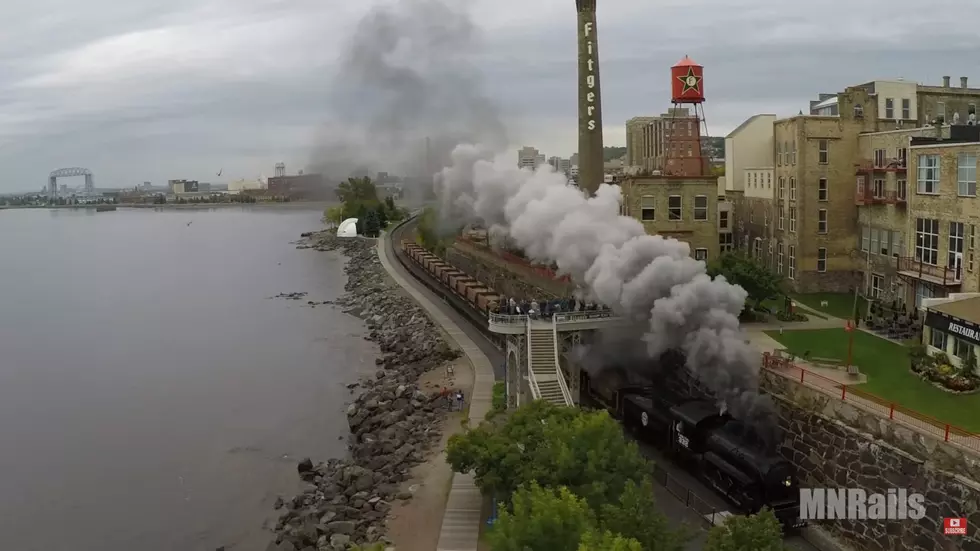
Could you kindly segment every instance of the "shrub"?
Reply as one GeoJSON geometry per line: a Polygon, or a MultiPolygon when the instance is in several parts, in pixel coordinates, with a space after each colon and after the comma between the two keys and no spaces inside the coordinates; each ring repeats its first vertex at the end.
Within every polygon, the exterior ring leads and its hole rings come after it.
{"type": "Polygon", "coordinates": [[[801,313],[797,312],[790,312],[786,310],[783,310],[777,313],[777,320],[785,322],[804,322],[810,320],[807,316],[801,313]]]}

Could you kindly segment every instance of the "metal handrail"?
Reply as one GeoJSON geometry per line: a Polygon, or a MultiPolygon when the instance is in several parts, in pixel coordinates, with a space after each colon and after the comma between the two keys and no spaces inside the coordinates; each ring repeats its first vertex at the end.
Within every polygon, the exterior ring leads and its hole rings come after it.
{"type": "Polygon", "coordinates": [[[558,322],[576,321],[591,319],[596,319],[616,317],[611,310],[594,310],[592,311],[573,311],[569,312],[555,313],[552,317],[558,322]]]}
{"type": "Polygon", "coordinates": [[[558,324],[557,320],[554,316],[552,321],[553,337],[554,358],[556,373],[560,387],[566,406],[571,406],[575,404],[566,381],[560,365],[558,345],[558,324]]]}
{"type": "Polygon", "coordinates": [[[511,314],[500,314],[491,312],[489,315],[489,322],[491,323],[516,325],[527,324],[528,316],[524,314],[519,314],[515,315],[511,314]]]}
{"type": "Polygon", "coordinates": [[[532,398],[536,400],[542,398],[542,395],[535,376],[533,366],[533,348],[531,336],[531,324],[527,322],[526,329],[526,344],[528,359],[528,367],[527,371],[528,375],[529,387],[531,388],[532,398]]]}

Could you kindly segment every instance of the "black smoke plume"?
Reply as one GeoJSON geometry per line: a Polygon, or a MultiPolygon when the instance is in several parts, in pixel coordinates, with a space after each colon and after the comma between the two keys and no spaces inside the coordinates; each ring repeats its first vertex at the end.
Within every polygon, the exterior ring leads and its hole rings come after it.
{"type": "Polygon", "coordinates": [[[329,100],[339,116],[324,126],[309,167],[335,181],[354,175],[371,175],[380,170],[414,178],[428,191],[433,173],[450,162],[450,154],[458,143],[479,141],[498,148],[506,145],[506,134],[497,106],[483,91],[479,73],[474,68],[473,57],[479,53],[478,30],[462,3],[449,0],[399,0],[392,4],[373,8],[357,23],[341,53],[340,65],[329,100]]]}

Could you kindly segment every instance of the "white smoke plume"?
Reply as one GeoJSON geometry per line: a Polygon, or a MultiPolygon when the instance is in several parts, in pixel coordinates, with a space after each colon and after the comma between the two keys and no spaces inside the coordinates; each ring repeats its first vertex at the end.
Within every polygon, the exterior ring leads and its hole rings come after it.
{"type": "Polygon", "coordinates": [[[460,144],[452,154],[452,164],[436,175],[435,188],[441,204],[440,213],[454,224],[480,221],[491,231],[506,234],[531,260],[556,264],[562,273],[570,275],[593,299],[634,320],[648,324],[643,337],[650,358],[659,358],[667,349],[678,348],[685,354],[688,368],[740,418],[757,424],[772,416],[771,402],[758,394],[758,372],[762,361],[740,330],[738,318],[747,297],[746,290],[721,278],[707,276],[705,263],[691,258],[689,245],[674,239],[646,234],[640,221],[620,214],[622,198],[619,186],[603,184],[591,198],[547,166],[534,172],[494,161],[492,151],[478,146],[460,144]]]}

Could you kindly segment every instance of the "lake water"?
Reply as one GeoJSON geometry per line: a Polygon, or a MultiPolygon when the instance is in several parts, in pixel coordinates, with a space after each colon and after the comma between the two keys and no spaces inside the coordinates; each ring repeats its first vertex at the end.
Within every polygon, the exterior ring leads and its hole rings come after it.
{"type": "Polygon", "coordinates": [[[294,249],[300,233],[320,227],[320,211],[293,208],[247,207],[189,210],[0,210],[0,549],[14,551],[154,551],[213,550],[221,544],[235,551],[263,551],[271,533],[263,530],[276,496],[297,490],[296,461],[306,455],[318,460],[345,454],[347,383],[374,369],[374,347],[362,339],[362,322],[329,306],[310,308],[304,302],[266,298],[281,293],[306,291],[310,300],[329,300],[343,293],[343,258],[337,254],[294,249]]]}

